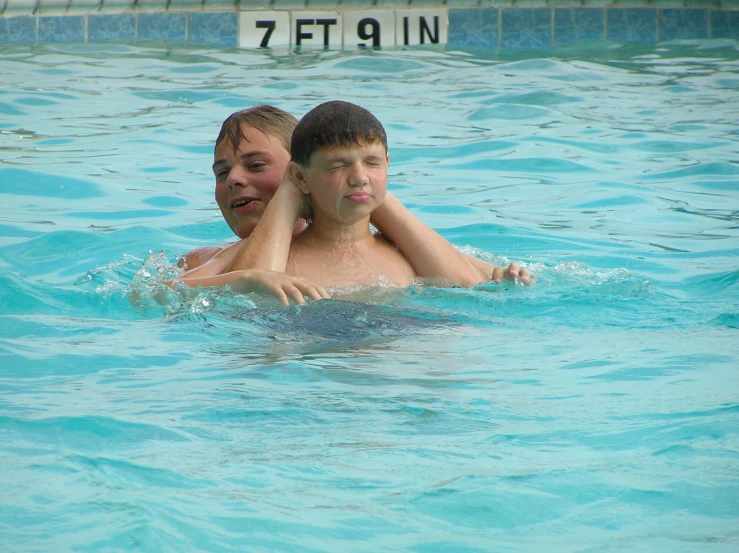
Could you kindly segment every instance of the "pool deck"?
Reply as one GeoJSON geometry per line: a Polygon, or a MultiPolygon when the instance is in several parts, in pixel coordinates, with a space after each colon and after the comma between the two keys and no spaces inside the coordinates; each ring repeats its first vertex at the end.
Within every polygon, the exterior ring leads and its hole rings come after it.
{"type": "Polygon", "coordinates": [[[224,0],[0,0],[0,46],[14,44],[136,42],[152,41],[223,47],[264,48],[349,49],[437,45],[498,49],[527,50],[592,42],[645,43],[690,39],[718,39],[739,40],[739,0],[710,1],[706,0],[655,0],[646,2],[546,0],[466,0],[389,2],[385,0],[271,0],[254,1],[224,0]]]}

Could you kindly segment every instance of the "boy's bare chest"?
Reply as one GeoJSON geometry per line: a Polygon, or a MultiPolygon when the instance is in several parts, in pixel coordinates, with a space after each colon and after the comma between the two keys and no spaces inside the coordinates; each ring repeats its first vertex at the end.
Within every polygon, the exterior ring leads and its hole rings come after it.
{"type": "Polygon", "coordinates": [[[298,244],[291,248],[286,273],[306,278],[325,287],[370,284],[381,284],[404,287],[411,284],[415,274],[409,262],[391,245],[378,239],[371,247],[360,252],[349,248],[334,248],[330,250],[317,250],[298,244]]]}

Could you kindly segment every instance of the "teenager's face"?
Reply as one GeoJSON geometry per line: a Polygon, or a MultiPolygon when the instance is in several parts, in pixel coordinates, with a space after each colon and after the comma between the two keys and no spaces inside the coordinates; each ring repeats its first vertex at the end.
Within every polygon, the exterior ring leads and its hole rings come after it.
{"type": "Polygon", "coordinates": [[[366,145],[346,147],[317,151],[311,157],[310,165],[306,168],[302,168],[307,192],[311,194],[315,219],[322,214],[337,222],[350,224],[358,221],[367,216],[383,202],[387,189],[387,174],[389,157],[382,143],[371,143],[366,145]]]}
{"type": "Polygon", "coordinates": [[[263,213],[266,206],[282,181],[290,156],[278,138],[264,133],[244,123],[242,129],[244,136],[237,150],[233,150],[228,140],[223,140],[216,148],[214,158],[213,170],[216,180],[215,197],[224,218],[232,230],[242,239],[250,235],[263,213]]]}

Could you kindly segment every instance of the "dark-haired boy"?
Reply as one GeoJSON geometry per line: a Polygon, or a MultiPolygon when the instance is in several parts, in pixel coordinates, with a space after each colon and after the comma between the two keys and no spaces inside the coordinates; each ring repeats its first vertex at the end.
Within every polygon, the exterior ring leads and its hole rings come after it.
{"type": "MultiPolygon", "coordinates": [[[[291,159],[287,171],[290,180],[305,194],[310,196],[313,210],[312,223],[303,233],[292,239],[284,266],[275,268],[294,276],[302,277],[323,287],[355,285],[372,283],[403,287],[412,283],[417,274],[402,247],[397,248],[382,235],[370,231],[370,217],[386,200],[389,157],[386,134],[382,124],[367,110],[349,102],[333,101],[319,105],[304,116],[294,130],[291,142],[291,159]]],[[[422,232],[417,229],[408,244],[425,250],[425,256],[431,256],[436,269],[423,276],[447,284],[471,286],[482,281],[480,273],[463,254],[437,233],[419,221],[422,232]]]]}

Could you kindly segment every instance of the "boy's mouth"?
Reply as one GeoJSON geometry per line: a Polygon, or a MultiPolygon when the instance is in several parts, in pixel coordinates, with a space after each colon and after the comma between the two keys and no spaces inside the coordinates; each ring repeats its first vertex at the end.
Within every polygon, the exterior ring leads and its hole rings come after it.
{"type": "Polygon", "coordinates": [[[240,214],[248,212],[255,208],[259,202],[258,198],[246,197],[235,198],[231,203],[231,209],[240,214]]]}
{"type": "Polygon", "coordinates": [[[350,201],[359,203],[367,201],[371,198],[371,195],[367,193],[356,193],[354,194],[348,195],[347,197],[350,201]]]}

